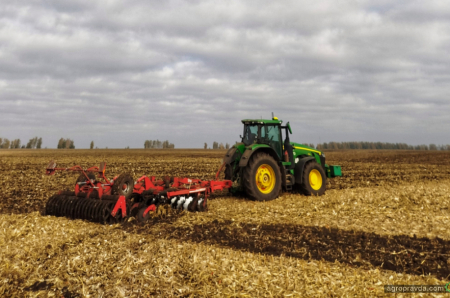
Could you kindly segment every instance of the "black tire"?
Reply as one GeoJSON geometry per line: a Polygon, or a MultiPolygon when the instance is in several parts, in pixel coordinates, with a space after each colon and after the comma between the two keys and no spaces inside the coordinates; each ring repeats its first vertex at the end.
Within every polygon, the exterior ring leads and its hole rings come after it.
{"type": "Polygon", "coordinates": [[[143,223],[149,220],[150,218],[150,216],[149,211],[145,216],[143,215],[144,211],[149,207],[143,207],[138,210],[136,218],[139,222],[143,223]]]}
{"type": "MultiPolygon", "coordinates": [[[[224,175],[225,173],[224,179],[226,180],[230,180],[234,183],[236,179],[233,179],[236,173],[233,173],[233,163],[230,164],[226,164],[225,166],[224,175]]],[[[228,192],[236,196],[242,195],[243,193],[243,191],[239,190],[233,190],[232,192],[232,188],[228,188],[228,192]]],[[[239,171],[239,167],[237,164],[236,167],[235,172],[238,171],[239,171]]]]}
{"type": "Polygon", "coordinates": [[[116,178],[112,187],[112,194],[114,194],[124,196],[127,200],[130,199],[133,193],[134,185],[134,181],[131,175],[126,173],[122,173],[116,178]]]}
{"type": "Polygon", "coordinates": [[[232,180],[233,176],[233,168],[232,164],[227,164],[226,163],[224,172],[225,176],[225,180],[232,180]]]}
{"type": "MultiPolygon", "coordinates": [[[[86,177],[82,172],[77,179],[76,182],[77,185],[78,183],[79,182],[84,182],[86,181],[86,177]]],[[[94,173],[92,172],[88,172],[86,173],[89,178],[90,179],[91,179],[95,180],[96,178],[94,173]]]]}
{"type": "Polygon", "coordinates": [[[315,196],[319,196],[324,194],[326,189],[326,175],[323,167],[314,161],[309,161],[305,166],[303,170],[302,181],[301,186],[300,184],[300,189],[305,195],[309,196],[313,195],[315,196]],[[320,173],[321,181],[319,182],[317,178],[310,177],[311,172],[315,172],[315,174],[320,173]]]}
{"type": "Polygon", "coordinates": [[[90,194],[89,198],[95,199],[99,199],[99,194],[97,190],[95,188],[90,194]]]}
{"type": "Polygon", "coordinates": [[[269,154],[262,152],[258,153],[254,153],[251,158],[244,170],[243,176],[244,188],[247,195],[251,198],[258,201],[268,201],[277,198],[281,190],[281,173],[277,163],[269,154]],[[269,166],[273,170],[273,178],[271,177],[272,175],[264,175],[265,179],[276,179],[273,182],[273,188],[267,193],[263,193],[258,186],[256,175],[259,168],[264,164],[269,166]]]}

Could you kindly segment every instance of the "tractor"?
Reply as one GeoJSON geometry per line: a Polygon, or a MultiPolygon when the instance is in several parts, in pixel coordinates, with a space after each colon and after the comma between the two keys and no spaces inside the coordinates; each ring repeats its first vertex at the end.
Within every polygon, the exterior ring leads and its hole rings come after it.
{"type": "Polygon", "coordinates": [[[297,143],[291,142],[289,136],[293,132],[288,121],[284,127],[281,120],[272,116],[272,120],[254,119],[247,119],[241,120],[245,128],[241,137],[241,142],[237,143],[228,150],[223,161],[225,165],[225,179],[232,181],[231,192],[235,194],[244,193],[252,199],[259,201],[266,201],[276,199],[282,190],[289,191],[296,189],[308,196],[319,196],[325,194],[327,178],[342,176],[340,166],[326,165],[325,160],[325,154],[319,150],[297,143]]]}

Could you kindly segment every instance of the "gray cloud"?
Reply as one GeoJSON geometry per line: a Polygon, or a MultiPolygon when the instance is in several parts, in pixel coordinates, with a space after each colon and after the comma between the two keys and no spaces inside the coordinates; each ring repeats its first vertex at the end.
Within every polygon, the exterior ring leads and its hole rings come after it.
{"type": "Polygon", "coordinates": [[[302,142],[347,141],[355,140],[418,143],[450,143],[449,99],[450,87],[450,5],[443,1],[300,1],[118,1],[99,2],[55,1],[14,1],[0,7],[0,137],[21,138],[23,143],[35,135],[44,137],[44,146],[55,147],[60,137],[71,137],[78,148],[87,147],[92,139],[100,147],[142,147],[145,139],[168,139],[180,147],[201,147],[204,142],[220,141],[234,143],[242,131],[240,120],[246,118],[270,117],[272,111],[285,121],[289,120],[294,130],[294,139],[302,142]]]}

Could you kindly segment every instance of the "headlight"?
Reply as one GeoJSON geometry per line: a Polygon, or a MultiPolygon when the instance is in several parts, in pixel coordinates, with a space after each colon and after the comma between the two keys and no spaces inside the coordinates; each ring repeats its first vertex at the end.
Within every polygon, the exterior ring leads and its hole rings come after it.
{"type": "Polygon", "coordinates": [[[325,154],[322,153],[322,155],[325,159],[325,154]]]}

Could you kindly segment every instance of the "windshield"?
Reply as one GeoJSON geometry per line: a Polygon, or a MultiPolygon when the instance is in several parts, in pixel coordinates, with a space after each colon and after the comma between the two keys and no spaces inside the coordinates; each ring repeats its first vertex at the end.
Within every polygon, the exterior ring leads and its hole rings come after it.
{"type": "Polygon", "coordinates": [[[244,128],[244,135],[242,141],[246,147],[247,146],[254,144],[253,143],[257,141],[258,131],[258,125],[245,125],[244,128]]]}

